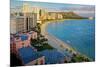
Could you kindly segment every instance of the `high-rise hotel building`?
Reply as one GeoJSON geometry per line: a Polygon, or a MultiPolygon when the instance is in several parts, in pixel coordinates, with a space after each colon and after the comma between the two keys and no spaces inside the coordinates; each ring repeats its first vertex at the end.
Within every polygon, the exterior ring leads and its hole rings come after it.
{"type": "Polygon", "coordinates": [[[37,22],[37,16],[34,12],[33,14],[31,10],[30,11],[30,6],[28,4],[24,4],[22,8],[21,7],[21,11],[16,13],[12,12],[11,14],[10,21],[10,31],[13,35],[14,34],[18,32],[25,32],[30,30],[36,26],[37,22]]]}

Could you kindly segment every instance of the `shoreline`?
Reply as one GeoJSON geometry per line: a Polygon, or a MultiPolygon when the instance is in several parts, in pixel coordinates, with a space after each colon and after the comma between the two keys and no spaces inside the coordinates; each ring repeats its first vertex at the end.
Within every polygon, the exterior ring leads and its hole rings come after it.
{"type": "Polygon", "coordinates": [[[65,48],[70,49],[74,51],[74,49],[70,47],[72,46],[70,46],[59,39],[53,35],[52,35],[47,32],[46,33],[46,29],[47,25],[51,22],[47,22],[47,24],[46,22],[42,28],[43,29],[44,29],[44,31],[42,30],[43,31],[42,34],[42,36],[43,34],[46,38],[51,39],[55,42],[58,42],[59,47],[60,46],[62,46],[62,48],[67,49],[65,48]],[[45,28],[43,28],[43,27],[44,27],[45,28]],[[61,44],[62,45],[60,45],[60,44],[61,44]]]}
{"type": "MultiPolygon", "coordinates": [[[[49,42],[51,46],[53,46],[55,48],[55,46],[52,45],[55,45],[60,47],[58,47],[58,50],[59,50],[59,48],[62,49],[65,51],[67,49],[67,51],[71,51],[72,53],[75,53],[81,55],[91,60],[90,61],[94,61],[90,58],[89,57],[79,52],[80,52],[71,47],[70,45],[62,41],[63,41],[53,35],[50,34],[46,31],[46,28],[48,24],[54,21],[54,20],[53,21],[46,21],[46,23],[44,23],[41,25],[41,34],[44,35],[48,39],[48,41],[51,41],[51,43],[49,42]],[[52,42],[55,42],[55,44],[51,45],[52,44],[52,42]]],[[[57,21],[63,21],[68,19],[64,19],[64,20],[55,20],[57,22],[57,21]]],[[[69,19],[68,20],[69,20],[69,19]]]]}

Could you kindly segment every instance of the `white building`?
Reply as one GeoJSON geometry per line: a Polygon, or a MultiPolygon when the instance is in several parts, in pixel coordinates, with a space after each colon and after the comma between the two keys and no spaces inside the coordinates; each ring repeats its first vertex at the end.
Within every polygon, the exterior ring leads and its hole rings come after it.
{"type": "Polygon", "coordinates": [[[22,32],[26,31],[26,25],[25,27],[24,23],[25,25],[24,18],[23,16],[11,16],[10,21],[10,33],[14,34],[18,32],[22,32]]]}
{"type": "Polygon", "coordinates": [[[10,33],[13,33],[11,34],[16,33],[16,22],[15,18],[11,18],[10,21],[10,33]]]}
{"type": "Polygon", "coordinates": [[[28,31],[32,28],[36,27],[37,22],[37,18],[38,18],[36,13],[33,13],[31,7],[27,4],[25,2],[25,5],[24,3],[22,7],[12,8],[11,7],[11,11],[10,15],[11,13],[10,22],[10,32],[13,34],[19,32],[24,32],[28,31]],[[17,12],[17,10],[18,10],[18,11],[17,12]]]}
{"type": "Polygon", "coordinates": [[[10,32],[13,34],[19,32],[25,32],[31,30],[31,28],[35,27],[37,23],[37,21],[36,14],[32,13],[28,13],[24,14],[22,12],[20,16],[20,14],[16,16],[11,16],[10,21],[10,32]]]}

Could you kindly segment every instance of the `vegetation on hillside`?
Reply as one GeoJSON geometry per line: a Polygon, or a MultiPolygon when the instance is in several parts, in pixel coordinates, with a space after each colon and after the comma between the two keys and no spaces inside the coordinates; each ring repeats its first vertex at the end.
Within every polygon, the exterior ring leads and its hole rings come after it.
{"type": "Polygon", "coordinates": [[[73,12],[49,12],[51,13],[55,13],[62,14],[63,15],[63,19],[88,19],[85,17],[79,16],[79,15],[73,12]]]}

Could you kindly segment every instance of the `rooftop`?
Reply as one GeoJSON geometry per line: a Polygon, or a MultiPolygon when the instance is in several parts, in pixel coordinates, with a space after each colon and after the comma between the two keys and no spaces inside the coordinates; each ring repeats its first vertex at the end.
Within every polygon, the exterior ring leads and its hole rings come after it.
{"type": "Polygon", "coordinates": [[[25,34],[23,34],[20,36],[22,41],[29,39],[27,38],[29,37],[25,34]]]}
{"type": "Polygon", "coordinates": [[[32,47],[24,47],[22,48],[21,48],[17,51],[19,51],[19,54],[21,58],[22,59],[24,64],[26,64],[32,61],[37,59],[38,58],[44,56],[40,54],[35,51],[34,51],[32,47]]]}
{"type": "Polygon", "coordinates": [[[56,50],[45,50],[40,53],[43,55],[44,55],[46,60],[45,59],[46,63],[47,64],[53,64],[60,63],[63,59],[64,61],[65,56],[56,50]]]}

